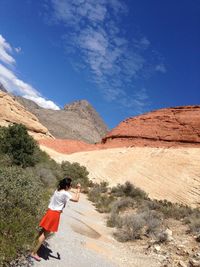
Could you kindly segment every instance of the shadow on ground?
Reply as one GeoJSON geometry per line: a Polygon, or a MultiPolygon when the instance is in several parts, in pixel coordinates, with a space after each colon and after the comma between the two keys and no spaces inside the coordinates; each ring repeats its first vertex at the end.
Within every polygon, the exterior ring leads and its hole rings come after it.
{"type": "Polygon", "coordinates": [[[58,259],[56,260],[61,260],[60,254],[57,252],[55,256],[53,252],[49,247],[49,244],[47,242],[43,244],[38,251],[38,255],[45,260],[49,260],[51,258],[58,259]]]}

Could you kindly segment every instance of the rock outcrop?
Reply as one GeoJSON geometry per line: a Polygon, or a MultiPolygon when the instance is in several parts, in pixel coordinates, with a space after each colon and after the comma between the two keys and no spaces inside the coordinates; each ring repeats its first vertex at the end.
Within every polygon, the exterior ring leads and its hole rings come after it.
{"type": "Polygon", "coordinates": [[[41,108],[37,104],[30,100],[20,97],[16,97],[17,100],[32,113],[36,115],[43,125],[48,128],[55,138],[62,139],[70,139],[84,141],[89,143],[93,143],[100,142],[103,136],[107,134],[108,130],[107,126],[103,121],[100,116],[90,104],[87,100],[76,101],[71,104],[65,105],[64,110],[53,110],[41,108]]]}
{"type": "Polygon", "coordinates": [[[161,147],[188,146],[193,147],[200,146],[200,106],[182,106],[180,107],[167,108],[158,110],[142,115],[135,117],[129,118],[120,123],[118,126],[111,131],[102,139],[102,143],[107,145],[114,146],[144,146],[161,147]]]}
{"type": "Polygon", "coordinates": [[[41,124],[35,115],[26,110],[24,106],[17,102],[14,97],[7,93],[3,91],[0,91],[0,126],[7,126],[14,123],[19,123],[23,124],[27,127],[28,131],[35,139],[52,138],[54,137],[49,133],[48,129],[41,124]]]}
{"type": "Polygon", "coordinates": [[[7,91],[1,82],[0,83],[0,91],[6,92],[7,94],[7,91]]]}

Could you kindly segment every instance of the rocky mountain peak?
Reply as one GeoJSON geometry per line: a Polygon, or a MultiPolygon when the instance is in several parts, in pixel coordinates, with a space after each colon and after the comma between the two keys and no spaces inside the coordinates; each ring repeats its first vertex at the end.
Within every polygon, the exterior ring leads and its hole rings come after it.
{"type": "Polygon", "coordinates": [[[73,102],[69,104],[67,104],[64,106],[64,110],[73,110],[82,109],[90,107],[92,107],[90,103],[86,100],[85,99],[83,100],[78,100],[73,102]]]}
{"type": "Polygon", "coordinates": [[[89,143],[94,143],[98,142],[107,134],[108,130],[106,125],[100,116],[92,106],[87,100],[79,100],[74,102],[70,104],[66,104],[63,110],[51,110],[45,109],[40,107],[32,101],[26,99],[22,97],[15,97],[18,101],[38,118],[40,122],[48,128],[55,138],[80,140],[85,141],[89,143]]]}

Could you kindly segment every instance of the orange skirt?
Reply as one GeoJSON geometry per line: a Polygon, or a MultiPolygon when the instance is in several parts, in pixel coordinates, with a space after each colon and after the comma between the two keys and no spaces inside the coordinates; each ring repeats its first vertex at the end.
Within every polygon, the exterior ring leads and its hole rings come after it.
{"type": "Polygon", "coordinates": [[[43,228],[47,231],[52,232],[57,232],[59,224],[60,219],[61,211],[59,211],[48,209],[46,213],[41,220],[39,226],[43,228]]]}

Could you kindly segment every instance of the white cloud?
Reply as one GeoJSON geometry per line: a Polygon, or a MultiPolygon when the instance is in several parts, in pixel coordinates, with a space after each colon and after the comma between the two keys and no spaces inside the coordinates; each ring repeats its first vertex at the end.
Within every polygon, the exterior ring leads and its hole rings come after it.
{"type": "MultiPolygon", "coordinates": [[[[53,18],[55,23],[61,23],[66,29],[66,35],[64,39],[66,51],[70,54],[78,52],[80,56],[78,59],[81,66],[85,65],[92,75],[90,75],[90,80],[98,85],[105,98],[109,101],[115,101],[129,108],[131,103],[135,109],[137,105],[140,111],[143,104],[147,104],[147,97],[142,99],[136,94],[134,94],[132,101],[126,90],[131,88],[136,92],[141,90],[133,88],[134,83],[143,73],[160,71],[164,73],[164,67],[157,67],[151,63],[146,59],[146,52],[150,47],[150,41],[144,36],[140,36],[130,39],[121,29],[119,22],[121,14],[125,14],[129,11],[127,7],[121,0],[51,0],[53,11],[53,18]],[[151,71],[149,69],[152,64],[151,71]]],[[[158,65],[163,66],[159,63],[158,65]]]]}
{"type": "MultiPolygon", "coordinates": [[[[60,109],[55,103],[42,97],[40,93],[33,87],[29,84],[23,81],[17,77],[13,70],[10,69],[1,63],[5,63],[12,67],[12,66],[15,62],[15,59],[8,53],[11,53],[13,49],[12,48],[10,44],[4,39],[2,35],[0,35],[0,76],[0,81],[8,91],[14,93],[18,93],[24,97],[32,100],[38,104],[40,106],[44,108],[52,109],[56,110],[60,109]]],[[[18,52],[22,49],[17,48],[17,52],[18,52]]]]}
{"type": "Polygon", "coordinates": [[[157,71],[162,73],[166,73],[167,69],[166,71],[166,68],[164,64],[160,64],[156,66],[155,69],[157,71]]]}
{"type": "Polygon", "coordinates": [[[17,53],[20,53],[21,51],[21,47],[18,47],[14,48],[17,53]]]}
{"type": "Polygon", "coordinates": [[[10,64],[14,64],[15,62],[14,58],[8,53],[12,52],[12,49],[9,43],[7,43],[5,39],[4,39],[2,35],[0,35],[0,59],[3,63],[10,64]]]}
{"type": "Polygon", "coordinates": [[[23,95],[23,97],[31,100],[38,104],[40,106],[47,109],[58,110],[59,110],[59,107],[56,105],[55,104],[53,101],[44,99],[44,98],[37,95],[38,96],[27,95],[23,95]]]}

